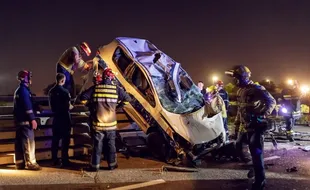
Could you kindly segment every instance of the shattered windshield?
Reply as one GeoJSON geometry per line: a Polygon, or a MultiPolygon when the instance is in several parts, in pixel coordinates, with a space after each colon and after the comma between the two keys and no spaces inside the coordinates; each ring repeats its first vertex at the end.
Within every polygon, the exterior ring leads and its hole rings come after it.
{"type": "Polygon", "coordinates": [[[195,111],[199,109],[204,106],[204,103],[203,96],[200,91],[198,87],[196,86],[182,69],[180,69],[181,71],[179,76],[181,79],[179,84],[182,98],[181,102],[176,101],[172,96],[171,98],[171,89],[167,83],[167,81],[164,77],[152,76],[153,83],[155,86],[156,91],[159,97],[161,105],[168,111],[174,113],[179,114],[190,113],[195,111]]]}
{"type": "MultiPolygon", "coordinates": [[[[128,57],[121,48],[117,48],[114,54],[114,57],[120,69],[126,77],[126,71],[130,64],[134,62],[138,62],[146,69],[149,74],[149,78],[152,80],[155,90],[159,97],[160,102],[163,108],[172,113],[181,114],[194,112],[204,106],[205,102],[199,88],[194,83],[178,62],[175,61],[167,55],[156,48],[153,44],[146,40],[136,39],[133,40],[120,38],[121,42],[126,45],[126,49],[130,52],[134,60],[128,57]]],[[[136,78],[132,80],[136,80],[136,78]]]]}

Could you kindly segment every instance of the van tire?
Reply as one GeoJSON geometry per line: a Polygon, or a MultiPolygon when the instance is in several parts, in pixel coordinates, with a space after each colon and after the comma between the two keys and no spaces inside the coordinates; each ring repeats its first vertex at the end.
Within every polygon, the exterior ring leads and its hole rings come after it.
{"type": "Polygon", "coordinates": [[[168,150],[168,145],[165,139],[161,133],[157,132],[150,132],[147,137],[147,145],[150,151],[154,157],[160,160],[165,161],[166,161],[167,157],[168,150]]]}

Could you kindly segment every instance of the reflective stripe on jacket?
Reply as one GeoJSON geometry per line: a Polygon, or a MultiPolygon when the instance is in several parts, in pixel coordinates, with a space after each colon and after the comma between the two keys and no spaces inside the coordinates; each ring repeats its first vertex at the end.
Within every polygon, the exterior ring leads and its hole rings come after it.
{"type": "Polygon", "coordinates": [[[92,86],[81,94],[81,101],[88,101],[87,105],[88,105],[90,112],[90,117],[92,126],[96,131],[111,130],[115,130],[117,126],[116,112],[116,108],[118,104],[127,104],[130,100],[130,96],[122,89],[115,85],[109,80],[105,80],[102,84],[92,86]]]}

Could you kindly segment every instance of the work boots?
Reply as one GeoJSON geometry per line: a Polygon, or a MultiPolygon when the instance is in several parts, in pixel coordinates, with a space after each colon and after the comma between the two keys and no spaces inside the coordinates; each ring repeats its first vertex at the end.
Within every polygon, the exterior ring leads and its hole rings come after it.
{"type": "Polygon", "coordinates": [[[287,137],[290,142],[294,142],[294,134],[293,130],[288,131],[286,133],[287,137]]]}
{"type": "Polygon", "coordinates": [[[109,170],[113,170],[117,168],[118,168],[118,164],[114,165],[116,166],[109,166],[108,168],[109,170]]]}
{"type": "Polygon", "coordinates": [[[26,167],[27,170],[32,170],[37,171],[43,169],[36,163],[34,164],[28,164],[26,167]]]}
{"type": "Polygon", "coordinates": [[[262,180],[264,181],[257,182],[255,181],[252,185],[252,189],[250,190],[263,190],[266,184],[266,180],[262,180]]]}

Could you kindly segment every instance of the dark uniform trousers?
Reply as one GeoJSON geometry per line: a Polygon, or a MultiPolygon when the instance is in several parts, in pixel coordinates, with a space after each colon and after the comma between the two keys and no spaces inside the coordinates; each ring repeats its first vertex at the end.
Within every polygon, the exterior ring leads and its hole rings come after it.
{"type": "MultiPolygon", "coordinates": [[[[265,173],[263,156],[264,142],[264,136],[262,130],[261,132],[257,131],[249,131],[241,134],[240,135],[238,139],[241,142],[249,144],[249,147],[252,158],[253,166],[255,174],[256,181],[263,181],[265,178],[265,173]]],[[[238,151],[242,151],[242,143],[236,144],[238,151]]],[[[240,155],[245,157],[246,156],[244,150],[240,155]]],[[[259,126],[252,126],[255,127],[261,127],[259,126]]]]}
{"type": "Polygon", "coordinates": [[[31,126],[29,125],[17,125],[16,131],[15,146],[15,154],[16,166],[20,168],[25,167],[25,165],[36,164],[35,151],[35,147],[34,132],[31,126]]]}
{"type": "Polygon", "coordinates": [[[242,161],[247,162],[251,160],[251,155],[249,153],[249,143],[248,136],[246,132],[239,132],[237,138],[235,146],[236,146],[236,153],[237,155],[242,161]]]}
{"type": "Polygon", "coordinates": [[[55,162],[57,159],[57,158],[59,147],[59,141],[62,140],[61,147],[61,152],[62,162],[67,162],[69,158],[68,153],[70,141],[71,129],[71,122],[69,114],[68,116],[55,116],[53,122],[53,127],[52,132],[53,130],[52,145],[52,158],[55,162]]]}
{"type": "Polygon", "coordinates": [[[91,167],[99,169],[100,167],[100,162],[102,151],[105,153],[109,153],[108,154],[104,156],[106,157],[108,164],[109,167],[113,167],[116,166],[117,162],[116,157],[116,148],[115,144],[116,134],[116,130],[108,130],[104,131],[94,131],[92,135],[94,140],[93,143],[93,149],[91,161],[91,167]]]}
{"type": "MultiPolygon", "coordinates": [[[[229,129],[228,128],[228,118],[226,117],[227,118],[223,118],[223,123],[226,133],[228,133],[229,129]]],[[[227,111],[227,115],[228,117],[228,113],[227,111]]],[[[229,135],[227,135],[227,136],[228,136],[229,135]]]]}
{"type": "Polygon", "coordinates": [[[248,132],[247,135],[248,135],[249,143],[249,147],[252,158],[253,165],[255,176],[255,180],[259,182],[265,180],[265,175],[264,162],[263,155],[264,143],[264,139],[263,132],[248,132]]]}
{"type": "Polygon", "coordinates": [[[295,118],[292,116],[284,116],[286,124],[286,130],[289,132],[292,130],[295,124],[295,118]]]}

